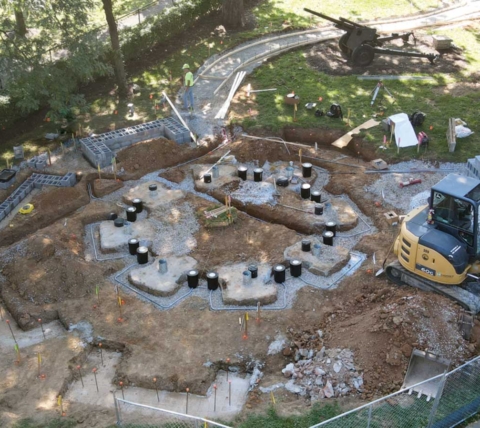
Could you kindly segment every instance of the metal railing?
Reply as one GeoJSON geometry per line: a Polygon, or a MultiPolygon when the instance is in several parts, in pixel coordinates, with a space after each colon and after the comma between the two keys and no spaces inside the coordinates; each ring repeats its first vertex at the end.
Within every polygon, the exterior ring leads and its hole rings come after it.
{"type": "Polygon", "coordinates": [[[447,373],[439,375],[414,385],[323,422],[309,428],[377,428],[381,427],[398,428],[410,428],[414,427],[431,428],[447,428],[456,426],[480,411],[480,357],[478,357],[447,373]],[[437,391],[431,396],[422,394],[422,390],[431,390],[433,382],[437,391]]]}

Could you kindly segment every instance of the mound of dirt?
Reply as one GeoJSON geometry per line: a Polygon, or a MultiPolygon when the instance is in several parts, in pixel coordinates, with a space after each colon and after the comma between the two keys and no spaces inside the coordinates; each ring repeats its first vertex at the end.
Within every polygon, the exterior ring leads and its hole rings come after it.
{"type": "Polygon", "coordinates": [[[101,179],[96,179],[93,183],[93,191],[96,197],[100,198],[113,192],[123,187],[124,186],[123,182],[119,180],[101,179]]]}
{"type": "Polygon", "coordinates": [[[128,179],[137,179],[150,172],[169,167],[201,156],[209,152],[216,145],[213,143],[196,148],[192,148],[189,144],[181,144],[162,138],[141,142],[120,151],[117,156],[118,162],[118,169],[124,168],[128,175],[128,179]]]}

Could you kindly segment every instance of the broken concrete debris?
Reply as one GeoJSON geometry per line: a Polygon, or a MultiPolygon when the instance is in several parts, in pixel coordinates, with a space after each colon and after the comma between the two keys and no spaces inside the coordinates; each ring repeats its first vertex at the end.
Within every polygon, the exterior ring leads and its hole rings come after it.
{"type": "Polygon", "coordinates": [[[294,363],[289,363],[282,371],[285,377],[290,379],[285,385],[286,389],[293,393],[308,397],[312,400],[344,396],[358,392],[363,392],[363,374],[360,369],[354,365],[354,355],[352,351],[348,349],[326,349],[323,347],[319,352],[311,349],[299,349],[297,355],[303,358],[294,363]]]}

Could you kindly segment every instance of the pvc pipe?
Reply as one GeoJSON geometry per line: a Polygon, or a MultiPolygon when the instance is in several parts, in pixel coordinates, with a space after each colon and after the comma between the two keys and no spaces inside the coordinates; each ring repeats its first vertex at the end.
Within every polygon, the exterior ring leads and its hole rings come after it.
{"type": "Polygon", "coordinates": [[[192,138],[194,142],[198,145],[197,140],[195,136],[185,122],[169,98],[163,90],[162,94],[163,94],[170,105],[181,122],[185,127],[185,128],[189,130],[191,138],[192,138]]]}

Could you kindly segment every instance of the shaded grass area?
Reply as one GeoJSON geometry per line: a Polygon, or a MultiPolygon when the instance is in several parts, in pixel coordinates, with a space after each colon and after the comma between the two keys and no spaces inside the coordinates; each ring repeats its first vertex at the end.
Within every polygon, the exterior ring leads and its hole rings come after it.
{"type": "MultiPolygon", "coordinates": [[[[418,157],[434,160],[463,161],[478,154],[480,139],[478,132],[465,139],[458,139],[455,153],[449,153],[446,138],[449,117],[462,118],[473,131],[480,129],[480,120],[477,113],[480,106],[480,91],[474,92],[465,91],[462,95],[452,97],[448,92],[441,89],[449,83],[469,80],[471,72],[478,68],[480,43],[477,36],[472,29],[455,29],[454,41],[466,49],[470,63],[467,69],[457,75],[431,74],[435,81],[389,80],[384,83],[395,98],[390,97],[386,91],[381,90],[373,107],[370,104],[376,81],[359,80],[354,76],[333,76],[310,69],[303,51],[297,51],[288,53],[258,69],[249,80],[254,88],[279,88],[276,92],[256,93],[256,102],[252,107],[259,114],[242,120],[243,126],[252,130],[256,128],[266,128],[277,133],[284,127],[289,125],[302,128],[325,127],[348,130],[361,124],[377,114],[376,120],[380,121],[387,116],[402,112],[410,114],[418,110],[426,113],[427,117],[423,125],[416,130],[424,131],[430,136],[430,144],[426,152],[422,148],[418,154],[416,147],[402,148],[398,154],[394,143],[385,151],[377,149],[382,145],[385,133],[379,125],[364,134],[365,140],[374,148],[379,150],[379,157],[388,157],[400,160],[418,157]],[[315,117],[313,110],[308,110],[303,107],[308,102],[317,102],[317,108],[327,111],[332,103],[338,103],[343,107],[344,120],[325,117],[315,117]],[[294,122],[292,106],[284,104],[283,96],[293,91],[302,98],[294,122]],[[350,113],[350,127],[346,118],[350,113]]],[[[240,101],[247,102],[246,97],[240,101]]]]}
{"type": "Polygon", "coordinates": [[[49,421],[43,422],[36,422],[31,419],[23,419],[17,422],[13,426],[13,428],[73,428],[78,424],[74,420],[67,418],[63,418],[61,419],[53,419],[49,421]]]}

